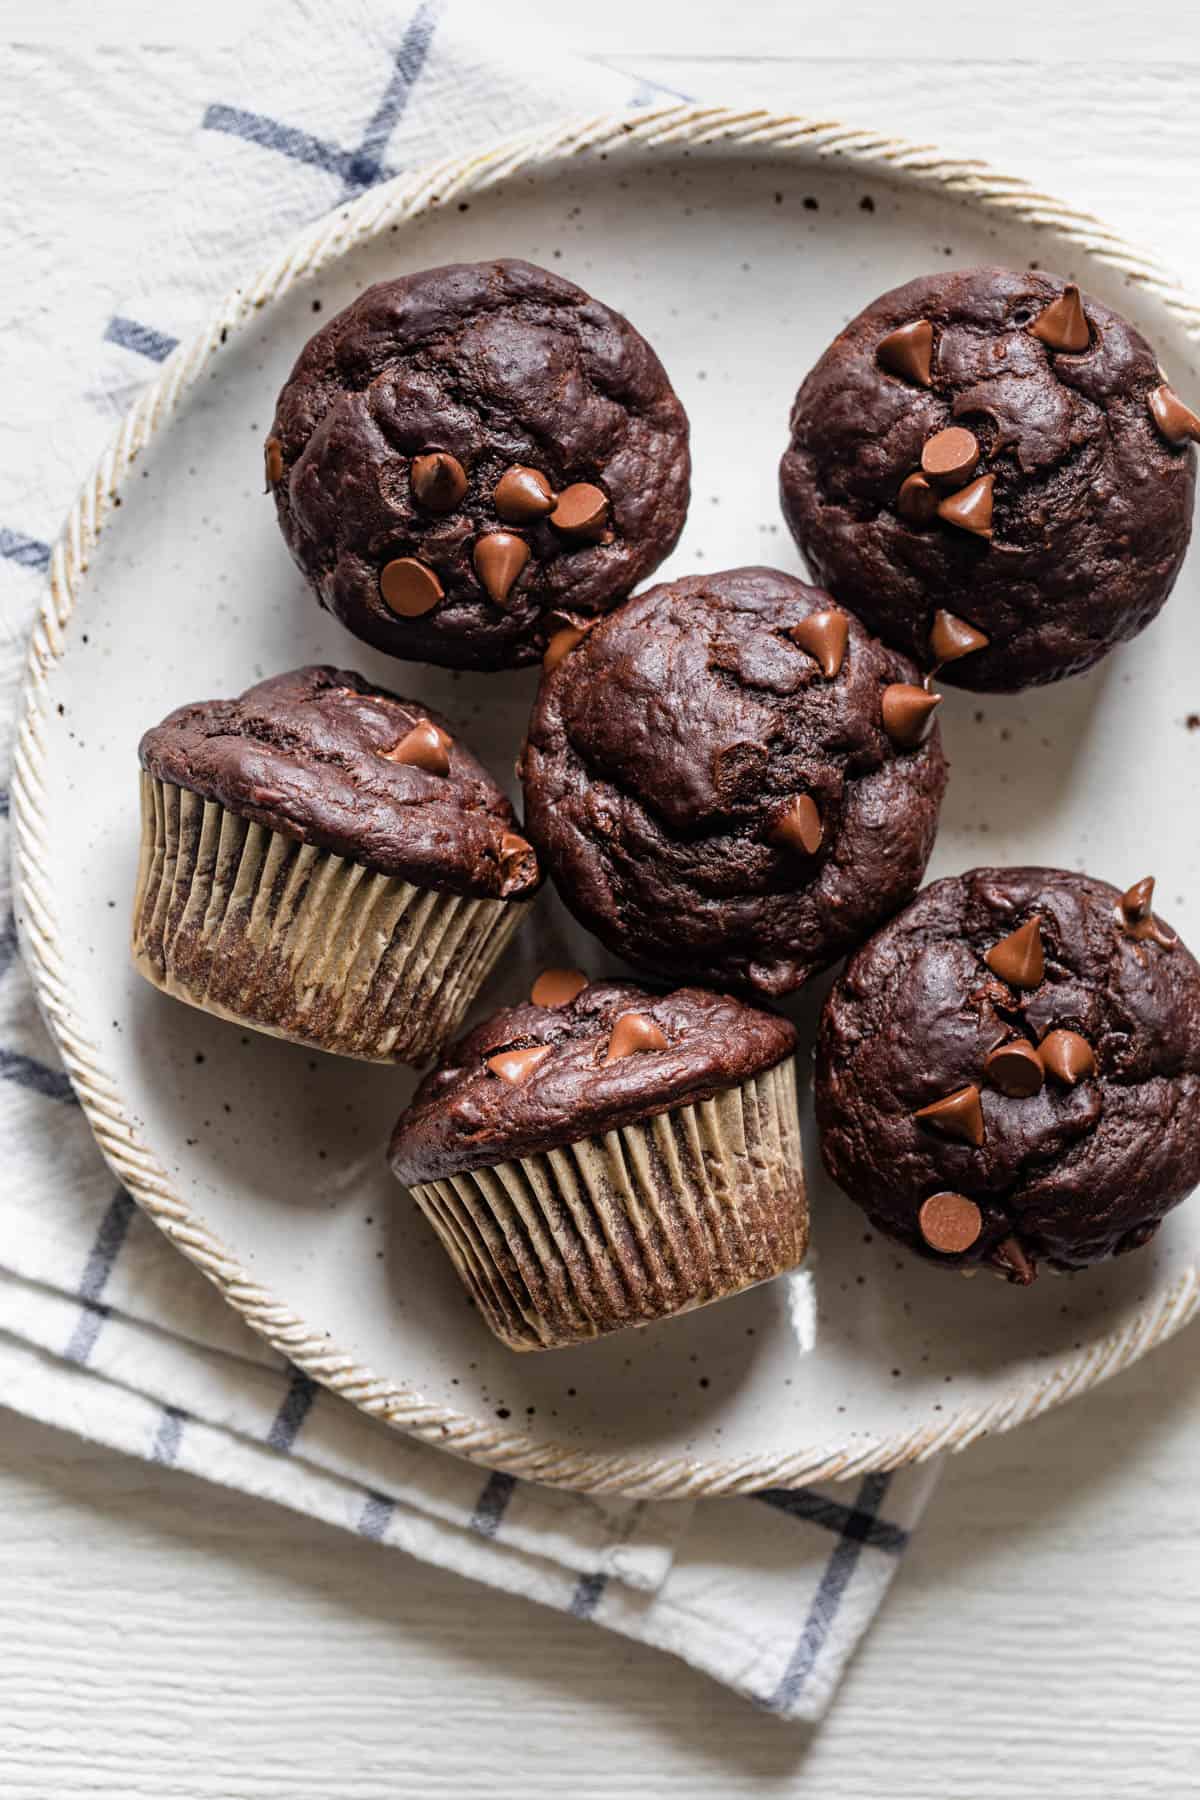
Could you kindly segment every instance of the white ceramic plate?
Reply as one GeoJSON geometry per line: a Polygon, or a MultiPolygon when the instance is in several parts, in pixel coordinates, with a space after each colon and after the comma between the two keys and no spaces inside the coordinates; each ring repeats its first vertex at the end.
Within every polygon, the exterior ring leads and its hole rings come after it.
{"type": "MultiPolygon", "coordinates": [[[[816,1225],[812,1270],[668,1324],[574,1351],[517,1357],[490,1338],[425,1222],[385,1170],[382,1149],[412,1081],[403,1073],[306,1053],[168,1001],[133,975],[126,944],[137,835],[136,740],[169,708],[310,660],[340,661],[443,706],[508,780],[534,686],[531,674],[477,677],[387,662],[318,611],[286,556],[261,479],[261,444],[281,382],[309,332],[373,280],[444,261],[517,253],[561,271],[629,315],[659,349],[692,419],[696,491],[673,573],[759,561],[800,568],[776,504],[776,470],[794,386],[835,331],[875,294],[924,270],[988,260],[1053,267],[1135,318],[1174,379],[1194,399],[1196,312],[1157,269],[1092,222],[974,163],[805,121],[683,107],[529,140],[378,190],[311,232],[177,356],[139,404],[67,526],[33,651],[15,785],[22,928],[42,1000],[104,1151],[132,1191],[258,1329],[305,1368],[381,1418],[485,1462],[571,1486],[658,1495],[729,1491],[888,1466],[1017,1422],[1097,1381],[1184,1322],[1200,1299],[1200,1206],[1177,1211],[1149,1250],[1074,1280],[1044,1279],[1030,1292],[951,1278],[879,1242],[822,1178],[811,1126],[806,1149],[816,1225]]],[[[1195,552],[1161,621],[1089,677],[1011,700],[948,691],[941,717],[953,773],[932,875],[988,861],[1048,861],[1127,883],[1153,870],[1163,911],[1200,941],[1199,738],[1184,723],[1199,703],[1200,554],[1195,552]]],[[[487,1003],[518,997],[547,958],[605,972],[613,965],[547,895],[487,1003]]],[[[794,1009],[808,1035],[824,983],[794,1009]]]]}

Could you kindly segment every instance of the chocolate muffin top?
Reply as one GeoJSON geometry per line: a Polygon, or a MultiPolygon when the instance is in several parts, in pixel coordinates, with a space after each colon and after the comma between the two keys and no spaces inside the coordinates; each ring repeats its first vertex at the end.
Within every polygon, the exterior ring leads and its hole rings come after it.
{"type": "Polygon", "coordinates": [[[1043,1257],[1056,1268],[1075,1269],[1148,1242],[1163,1215],[1200,1183],[1200,967],[1152,909],[1152,882],[1139,882],[1124,895],[1104,882],[1060,869],[980,869],[933,884],[856,954],[827,998],[820,1027],[815,1088],[822,1152],[830,1174],[880,1229],[926,1255],[953,1265],[985,1264],[1026,1285],[1043,1257]]]}
{"type": "Polygon", "coordinates": [[[525,1004],[502,1010],[453,1045],[423,1082],[396,1126],[389,1149],[392,1172],[408,1185],[563,1147],[586,1136],[617,1129],[675,1107],[699,1102],[776,1066],[795,1050],[796,1033],[788,1021],[725,996],[690,987],[659,995],[624,980],[588,984],[560,1005],[525,1004]]]}
{"type": "Polygon", "coordinates": [[[541,880],[535,853],[516,829],[512,807],[500,788],[440,714],[374,686],[354,672],[311,665],[260,682],[235,699],[205,701],[178,708],[140,740],[139,761],[153,776],[192,791],[270,829],[426,888],[484,898],[528,898],[541,880]]]}
{"type": "Polygon", "coordinates": [[[944,680],[972,689],[1010,691],[1077,673],[1144,628],[1161,608],[1176,578],[1190,536],[1199,419],[1172,394],[1146,340],[1119,315],[1070,284],[1042,272],[982,268],[924,276],[878,298],[845,328],[808,375],[795,400],[780,476],[784,514],[812,572],[873,629],[925,665],[944,664],[944,680]]]}
{"type": "Polygon", "coordinates": [[[685,519],[689,487],[688,421],[656,354],[628,321],[565,280],[520,260],[434,268],[371,287],[310,339],[280,395],[266,450],[266,472],[286,542],[322,602],[357,636],[396,656],[461,668],[497,669],[535,662],[565,614],[592,617],[650,573],[673,547],[685,519]]]}
{"type": "Polygon", "coordinates": [[[528,828],[567,905],[609,948],[658,975],[745,986],[774,996],[792,990],[854,946],[916,891],[932,846],[947,771],[932,713],[937,698],[921,692],[913,664],[879,643],[824,593],[774,570],[749,568],[667,582],[634,597],[571,646],[543,677],[522,758],[528,828]]]}

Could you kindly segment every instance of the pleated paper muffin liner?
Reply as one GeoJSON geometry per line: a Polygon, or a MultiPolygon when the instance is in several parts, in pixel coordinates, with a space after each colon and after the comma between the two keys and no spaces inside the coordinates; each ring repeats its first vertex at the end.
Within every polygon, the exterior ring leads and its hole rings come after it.
{"type": "Polygon", "coordinates": [[[798,1123],[794,1062],[790,1060],[718,1095],[554,1150],[411,1187],[413,1192],[495,1335],[513,1350],[537,1350],[571,1345],[708,1304],[798,1266],[808,1247],[808,1216],[798,1123]]]}
{"type": "Polygon", "coordinates": [[[473,898],[425,889],[268,829],[190,791],[143,774],[141,852],[133,916],[132,949],[135,966],[157,988],[213,1014],[326,1051],[376,1061],[422,1062],[454,1035],[475,996],[526,912],[529,903],[473,898]]]}

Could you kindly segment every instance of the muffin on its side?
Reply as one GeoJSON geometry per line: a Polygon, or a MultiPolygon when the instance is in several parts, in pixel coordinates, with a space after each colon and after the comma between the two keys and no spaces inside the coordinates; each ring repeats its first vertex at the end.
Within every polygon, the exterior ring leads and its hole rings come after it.
{"type": "Polygon", "coordinates": [[[830,1175],[883,1232],[945,1266],[970,1269],[982,1263],[1020,1286],[1033,1282],[1040,1261],[1058,1270],[1074,1270],[1147,1244],[1164,1216],[1200,1183],[1200,966],[1153,910],[1153,880],[1140,881],[1124,893],[1091,877],[1046,868],[981,869],[934,883],[855,955],[825,1001],[814,1090],[823,1157],[830,1175]]]}
{"type": "Polygon", "coordinates": [[[393,656],[462,668],[496,670],[535,662],[567,616],[595,617],[652,572],[671,550],[685,521],[689,487],[688,421],[656,354],[627,320],[570,282],[518,259],[432,268],[374,285],[325,325],[304,349],[280,395],[266,448],[266,476],[287,545],[321,601],[354,634],[393,656]]]}
{"type": "Polygon", "coordinates": [[[793,1028],[785,1019],[693,987],[658,995],[626,982],[550,982],[544,976],[534,989],[550,1003],[505,1008],[450,1049],[397,1123],[389,1151],[393,1173],[412,1190],[493,1332],[515,1351],[569,1346],[718,1300],[800,1264],[807,1248],[808,1220],[796,1107],[793,1028]]]}
{"type": "Polygon", "coordinates": [[[527,826],[567,906],[613,951],[664,980],[702,980],[777,996],[796,988],[853,948],[916,892],[931,851],[947,772],[934,716],[938,697],[921,690],[914,665],[873,638],[826,594],[774,569],[748,568],[669,581],[634,597],[587,632],[569,631],[550,648],[522,759],[527,826]]]}
{"type": "Polygon", "coordinates": [[[879,297],[848,324],[808,374],[795,398],[780,476],[783,511],[811,572],[880,635],[927,667],[944,664],[942,680],[974,690],[1013,691],[1078,673],[1145,628],[1170,594],[1190,538],[1199,419],[1170,388],[1146,339],[1108,306],[1046,272],[979,268],[924,276],[879,297]]]}
{"type": "Polygon", "coordinates": [[[541,882],[536,855],[518,831],[508,799],[442,717],[339,669],[312,665],[261,682],[236,699],[202,702],[177,709],[141,739],[142,844],[131,937],[135,966],[156,987],[214,1014],[327,1051],[379,1061],[423,1062],[452,1035],[541,882]]]}

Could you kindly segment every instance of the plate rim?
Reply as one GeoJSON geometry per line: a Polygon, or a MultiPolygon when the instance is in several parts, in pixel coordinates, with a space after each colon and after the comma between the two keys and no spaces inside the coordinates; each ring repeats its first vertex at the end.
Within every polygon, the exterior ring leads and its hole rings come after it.
{"type": "Polygon", "coordinates": [[[78,496],[52,552],[47,589],[31,637],[19,701],[11,783],[14,883],[18,931],[35,994],[102,1154],[138,1204],[256,1332],[299,1369],[379,1421],[483,1466],[556,1486],[641,1499],[691,1498],[862,1476],[961,1449],[988,1432],[1012,1429],[1110,1377],[1174,1334],[1200,1310],[1200,1257],[1122,1325],[983,1405],[965,1405],[939,1423],[843,1443],[725,1459],[650,1451],[599,1453],[543,1440],[428,1400],[415,1388],[378,1375],[296,1314],[250,1274],[180,1195],[138,1130],[74,1011],[44,858],[48,839],[42,773],[50,679],[64,652],[66,628],[80,600],[91,555],[137,456],[236,332],[294,285],[390,228],[521,175],[591,153],[609,156],[715,145],[736,158],[764,151],[816,166],[834,159],[1018,219],[1107,264],[1153,296],[1191,338],[1200,338],[1200,308],[1163,264],[1096,218],[981,160],[859,127],[768,109],[682,103],[561,121],[395,178],[307,226],[257,275],[229,292],[205,327],[180,346],[132,406],[78,496]]]}

